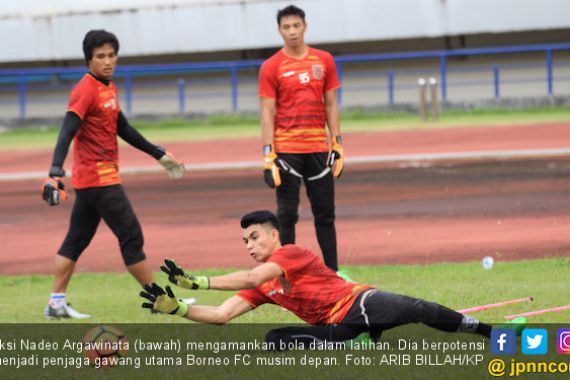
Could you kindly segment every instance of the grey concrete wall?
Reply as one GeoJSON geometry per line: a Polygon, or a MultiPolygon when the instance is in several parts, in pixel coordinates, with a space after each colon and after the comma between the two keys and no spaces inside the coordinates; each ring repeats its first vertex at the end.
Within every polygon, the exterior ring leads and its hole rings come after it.
{"type": "MultiPolygon", "coordinates": [[[[69,0],[41,0],[7,1],[0,2],[0,35],[7,37],[0,46],[0,62],[52,61],[81,59],[81,41],[86,31],[95,28],[105,28],[115,32],[122,42],[121,53],[124,57],[256,49],[279,46],[281,41],[276,31],[275,13],[278,8],[288,5],[291,1],[259,0],[145,0],[105,0],[91,1],[69,0]]],[[[570,1],[564,0],[318,0],[299,0],[294,2],[306,10],[309,24],[306,40],[313,44],[320,44],[392,40],[488,33],[501,33],[534,30],[570,29],[570,1]]]]}

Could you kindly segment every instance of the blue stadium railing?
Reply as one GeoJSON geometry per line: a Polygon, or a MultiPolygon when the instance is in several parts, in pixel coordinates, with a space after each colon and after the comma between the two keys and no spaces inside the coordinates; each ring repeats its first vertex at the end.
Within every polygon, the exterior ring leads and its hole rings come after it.
{"type": "MultiPolygon", "coordinates": [[[[554,95],[553,80],[553,52],[557,51],[570,50],[570,43],[555,44],[529,45],[499,47],[392,53],[349,55],[335,57],[342,82],[342,64],[357,63],[427,59],[436,59],[439,67],[439,83],[442,101],[448,101],[448,58],[453,57],[542,52],[545,54],[545,68],[546,95],[550,96],[554,95]]],[[[263,60],[244,60],[242,61],[226,61],[174,64],[122,65],[116,70],[115,78],[123,80],[124,92],[127,114],[131,114],[132,106],[133,77],[154,77],[164,75],[217,72],[228,72],[231,91],[231,105],[233,113],[238,111],[239,70],[257,68],[262,64],[263,60]]],[[[0,92],[18,92],[19,118],[26,119],[27,91],[28,83],[51,83],[56,75],[58,80],[69,81],[76,81],[87,71],[84,67],[69,68],[4,69],[0,70],[0,92]]],[[[386,73],[388,106],[394,105],[396,71],[389,69],[386,73]]],[[[180,78],[177,82],[178,102],[179,113],[185,113],[186,93],[186,81],[180,78]]],[[[494,94],[495,98],[500,98],[500,65],[492,64],[494,94]]],[[[338,99],[342,99],[341,92],[338,99]]]]}

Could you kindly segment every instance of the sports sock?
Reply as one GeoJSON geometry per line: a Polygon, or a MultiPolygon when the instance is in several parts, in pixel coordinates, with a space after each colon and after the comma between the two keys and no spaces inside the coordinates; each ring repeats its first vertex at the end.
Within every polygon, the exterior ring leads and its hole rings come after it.
{"type": "Polygon", "coordinates": [[[479,334],[486,337],[490,337],[492,326],[481,322],[473,317],[459,313],[444,306],[438,305],[437,319],[435,323],[427,323],[431,326],[443,331],[454,332],[462,332],[479,334]]]}
{"type": "Polygon", "coordinates": [[[51,293],[50,300],[49,298],[49,303],[52,307],[56,308],[67,305],[66,304],[66,297],[65,293],[51,293]]]}
{"type": "Polygon", "coordinates": [[[492,327],[491,325],[485,323],[479,322],[476,332],[477,333],[486,337],[490,338],[492,327]]]}

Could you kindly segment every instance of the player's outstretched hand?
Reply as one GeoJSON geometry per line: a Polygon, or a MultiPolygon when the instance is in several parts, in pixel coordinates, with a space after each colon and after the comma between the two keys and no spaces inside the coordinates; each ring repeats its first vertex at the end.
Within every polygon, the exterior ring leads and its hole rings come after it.
{"type": "Polygon", "coordinates": [[[155,283],[144,285],[144,290],[140,292],[140,296],[150,301],[150,303],[146,302],[142,303],[141,307],[151,309],[165,314],[178,315],[184,317],[188,311],[188,305],[184,302],[176,298],[171,288],[167,285],[164,289],[155,283]]]}
{"type": "Polygon", "coordinates": [[[48,176],[44,181],[42,188],[42,196],[43,200],[47,202],[48,205],[53,206],[59,205],[62,200],[67,200],[68,198],[67,193],[65,189],[65,185],[62,177],[58,176],[48,176]]]}
{"type": "Polygon", "coordinates": [[[164,167],[168,174],[171,179],[178,179],[183,177],[185,170],[184,164],[179,160],[170,152],[166,151],[164,155],[159,159],[159,163],[164,167]]]}
{"type": "Polygon", "coordinates": [[[335,178],[339,178],[342,174],[344,163],[344,152],[342,144],[342,140],[341,136],[333,136],[331,150],[328,161],[328,165],[331,169],[335,178]]]}
{"type": "Polygon", "coordinates": [[[165,259],[164,261],[165,265],[161,266],[161,270],[167,274],[170,282],[183,288],[194,290],[203,289],[209,289],[209,278],[205,276],[193,276],[186,272],[171,259],[165,259]]]}
{"type": "Polygon", "coordinates": [[[268,144],[264,146],[264,157],[263,162],[264,176],[264,180],[270,188],[275,188],[281,186],[281,179],[279,169],[276,162],[278,159],[277,155],[272,144],[268,144]]]}

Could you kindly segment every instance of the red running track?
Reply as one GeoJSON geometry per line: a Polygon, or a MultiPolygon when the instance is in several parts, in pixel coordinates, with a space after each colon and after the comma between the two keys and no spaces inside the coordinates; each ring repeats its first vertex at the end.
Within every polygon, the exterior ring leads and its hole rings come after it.
{"type": "MultiPolygon", "coordinates": [[[[503,260],[570,254],[570,160],[565,158],[543,158],[523,160],[449,163],[435,167],[388,168],[384,165],[351,165],[337,184],[337,225],[340,262],[344,264],[386,264],[478,260],[487,255],[503,260]]],[[[169,181],[164,173],[124,177],[124,184],[143,226],[146,253],[153,268],[157,268],[164,257],[172,257],[189,268],[244,267],[252,264],[241,242],[239,219],[243,213],[260,208],[274,209],[274,193],[264,185],[258,170],[245,170],[211,173],[190,173],[182,181],[169,181]]],[[[554,124],[496,127],[476,127],[442,130],[349,134],[345,136],[347,154],[353,156],[550,148],[565,148],[570,140],[570,124],[554,124]]],[[[53,257],[66,232],[72,202],[51,209],[40,201],[38,181],[2,182],[0,189],[0,274],[51,273],[53,257]]],[[[243,140],[168,144],[168,148],[186,160],[196,163],[259,160],[260,142],[256,138],[243,140]]],[[[104,224],[78,263],[77,271],[124,271],[116,240],[104,224]]],[[[0,173],[47,170],[51,157],[51,151],[5,151],[0,156],[0,173]]],[[[298,231],[298,242],[318,251],[308,201],[302,198],[298,231]]],[[[121,147],[121,167],[155,164],[153,160],[129,147],[121,147]]]]}

